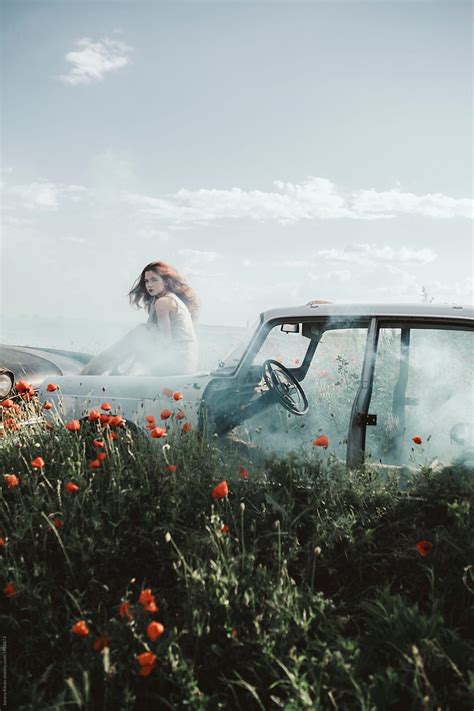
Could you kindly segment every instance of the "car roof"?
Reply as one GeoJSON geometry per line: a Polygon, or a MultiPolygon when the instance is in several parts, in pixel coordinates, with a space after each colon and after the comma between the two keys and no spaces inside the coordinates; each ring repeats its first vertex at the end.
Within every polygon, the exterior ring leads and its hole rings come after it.
{"type": "Polygon", "coordinates": [[[459,304],[441,304],[383,303],[379,304],[353,303],[342,303],[320,304],[310,302],[306,305],[277,308],[265,311],[261,315],[263,320],[268,321],[281,318],[287,318],[291,319],[309,317],[336,317],[340,316],[347,317],[359,317],[363,316],[370,317],[381,317],[385,316],[407,318],[419,317],[424,318],[433,318],[474,319],[474,310],[472,306],[459,304]]]}

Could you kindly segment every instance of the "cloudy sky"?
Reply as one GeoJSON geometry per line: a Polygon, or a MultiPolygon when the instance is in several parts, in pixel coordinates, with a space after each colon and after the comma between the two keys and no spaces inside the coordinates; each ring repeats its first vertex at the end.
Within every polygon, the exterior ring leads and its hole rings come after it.
{"type": "Polygon", "coordinates": [[[129,309],[126,294],[144,265],[155,258],[171,262],[186,276],[199,295],[203,323],[243,325],[263,309],[321,298],[337,301],[420,301],[422,286],[436,302],[472,302],[472,46],[470,2],[202,1],[186,2],[3,0],[2,205],[2,312],[12,317],[35,314],[54,318],[141,319],[129,309]]]}

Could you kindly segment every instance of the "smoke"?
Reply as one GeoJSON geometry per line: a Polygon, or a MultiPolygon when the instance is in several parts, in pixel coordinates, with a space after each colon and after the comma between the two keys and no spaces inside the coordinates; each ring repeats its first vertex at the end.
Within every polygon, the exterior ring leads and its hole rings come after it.
{"type": "MultiPolygon", "coordinates": [[[[412,329],[408,363],[408,377],[402,397],[405,404],[400,418],[394,405],[394,394],[398,388],[403,358],[400,329],[383,329],[380,334],[372,397],[368,413],[377,415],[377,426],[367,426],[366,461],[383,464],[420,466],[436,462],[444,464],[474,460],[473,437],[474,430],[473,375],[473,333],[453,330],[412,329]],[[421,437],[421,445],[414,442],[412,437],[421,437]]],[[[346,328],[326,331],[320,340],[310,368],[301,384],[308,397],[310,411],[301,417],[290,414],[277,404],[239,427],[239,434],[268,452],[283,455],[292,452],[308,454],[316,450],[322,458],[334,457],[345,462],[347,440],[352,406],[360,383],[367,333],[366,329],[346,328]],[[322,434],[327,435],[329,442],[328,450],[312,445],[313,440],[322,434]]],[[[272,357],[294,369],[302,360],[309,341],[300,334],[282,334],[276,328],[257,357],[257,362],[272,357]]]]}
{"type": "Polygon", "coordinates": [[[473,425],[472,354],[472,333],[448,330],[415,329],[411,331],[404,410],[398,418],[393,407],[393,398],[400,374],[400,368],[406,357],[400,350],[400,330],[386,330],[381,332],[374,383],[374,390],[370,409],[378,415],[377,428],[368,428],[367,451],[369,459],[376,462],[418,465],[431,463],[435,460],[445,464],[460,460],[465,456],[473,425]],[[464,444],[455,433],[460,431],[464,433],[464,444]],[[413,441],[413,437],[420,438],[421,442],[413,441]],[[454,429],[455,438],[449,433],[454,429]]]}

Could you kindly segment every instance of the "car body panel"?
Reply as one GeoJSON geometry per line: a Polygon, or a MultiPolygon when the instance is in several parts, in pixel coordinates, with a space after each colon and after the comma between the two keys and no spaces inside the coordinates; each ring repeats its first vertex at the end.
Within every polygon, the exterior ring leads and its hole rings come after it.
{"type": "Polygon", "coordinates": [[[0,345],[0,365],[7,368],[13,372],[16,381],[25,380],[30,383],[36,388],[48,377],[54,378],[64,375],[78,374],[91,357],[89,354],[80,353],[55,349],[13,345],[0,345]]]}
{"type": "Polygon", "coordinates": [[[197,426],[199,415],[199,404],[205,387],[209,379],[209,374],[202,373],[191,376],[187,375],[168,377],[170,376],[68,376],[57,378],[55,382],[59,385],[59,389],[52,393],[48,392],[46,381],[40,386],[38,395],[41,401],[47,400],[53,403],[55,411],[67,419],[82,419],[91,410],[100,410],[103,403],[109,403],[114,414],[120,415],[137,426],[146,427],[145,416],[155,416],[158,425],[161,412],[164,408],[173,410],[184,409],[188,421],[197,426]],[[164,390],[182,393],[182,400],[177,400],[165,394],[164,390]]]}

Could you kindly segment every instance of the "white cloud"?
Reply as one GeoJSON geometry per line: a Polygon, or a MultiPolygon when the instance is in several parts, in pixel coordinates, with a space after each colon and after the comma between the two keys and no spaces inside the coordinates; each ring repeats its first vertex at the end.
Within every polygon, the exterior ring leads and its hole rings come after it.
{"type": "Polygon", "coordinates": [[[316,258],[336,263],[338,262],[362,265],[367,265],[384,263],[388,264],[397,263],[407,263],[417,265],[424,265],[432,262],[437,259],[437,254],[428,248],[417,249],[403,246],[395,248],[387,245],[383,246],[367,243],[356,243],[341,249],[318,250],[316,258]]]}
{"type": "Polygon", "coordinates": [[[474,277],[470,276],[460,280],[456,280],[445,282],[436,279],[428,280],[424,280],[423,286],[426,288],[428,295],[436,303],[446,302],[453,303],[468,303],[472,305],[474,300],[474,277]]]}
{"type": "Polygon", "coordinates": [[[33,224],[32,223],[32,220],[25,218],[21,218],[8,215],[4,215],[2,219],[3,224],[9,226],[15,227],[19,227],[33,224]]]}
{"type": "Polygon", "coordinates": [[[30,210],[39,209],[50,211],[54,211],[58,210],[61,198],[66,197],[74,202],[78,202],[84,198],[88,191],[85,187],[77,185],[63,185],[45,181],[43,182],[35,182],[28,184],[10,186],[5,189],[5,206],[7,210],[12,207],[23,208],[30,210]]]}
{"type": "Polygon", "coordinates": [[[60,81],[71,86],[96,83],[102,81],[106,74],[124,67],[129,63],[128,55],[133,49],[119,40],[106,38],[95,42],[89,38],[82,38],[76,42],[78,50],[67,53],[65,57],[66,61],[72,65],[68,73],[59,76],[60,81]]]}
{"type": "Polygon", "coordinates": [[[300,269],[312,269],[311,279],[334,278],[340,281],[349,281],[356,267],[364,267],[366,272],[378,268],[390,270],[395,269],[398,264],[414,267],[430,264],[439,257],[433,250],[426,248],[419,249],[403,246],[394,247],[372,243],[354,243],[342,248],[336,248],[320,250],[310,255],[305,259],[287,260],[275,263],[275,266],[300,269]]]}
{"type": "Polygon", "coordinates": [[[178,252],[179,255],[192,260],[193,262],[206,263],[214,262],[218,256],[217,252],[207,251],[203,251],[191,249],[179,249],[178,252]]]}
{"type": "Polygon", "coordinates": [[[383,283],[374,284],[372,288],[374,296],[382,301],[402,301],[409,300],[420,303],[424,287],[430,300],[438,304],[445,303],[472,304],[474,293],[474,281],[471,276],[460,280],[443,281],[431,278],[428,274],[420,278],[404,268],[388,265],[383,283]]]}
{"type": "Polygon", "coordinates": [[[182,189],[173,194],[155,197],[129,193],[124,198],[144,213],[169,224],[177,226],[204,225],[217,221],[246,220],[292,224],[304,221],[346,218],[360,220],[388,219],[404,215],[411,215],[435,218],[473,217],[473,201],[469,199],[457,199],[438,193],[434,194],[418,195],[397,189],[389,191],[359,190],[350,192],[339,188],[327,178],[309,177],[301,184],[275,181],[275,191],[245,190],[236,187],[226,190],[204,188],[193,191],[182,189]]]}
{"type": "Polygon", "coordinates": [[[72,243],[77,244],[85,244],[86,240],[82,237],[68,236],[64,236],[66,237],[63,237],[63,241],[72,243]]]}
{"type": "Polygon", "coordinates": [[[335,279],[339,281],[344,282],[350,281],[352,275],[350,270],[345,269],[343,270],[336,270],[330,271],[325,275],[328,281],[335,279]]]}
{"type": "Polygon", "coordinates": [[[418,195],[408,192],[404,192],[399,189],[379,192],[372,190],[362,190],[354,193],[351,202],[351,206],[354,212],[362,217],[369,215],[373,217],[379,214],[386,216],[392,216],[405,214],[425,216],[435,218],[441,218],[462,217],[473,218],[473,201],[469,199],[457,199],[438,193],[422,195],[418,195]]]}
{"type": "Polygon", "coordinates": [[[165,242],[169,241],[170,235],[167,231],[154,229],[155,228],[145,228],[147,227],[137,230],[137,235],[147,240],[155,240],[161,242],[165,242]]]}

